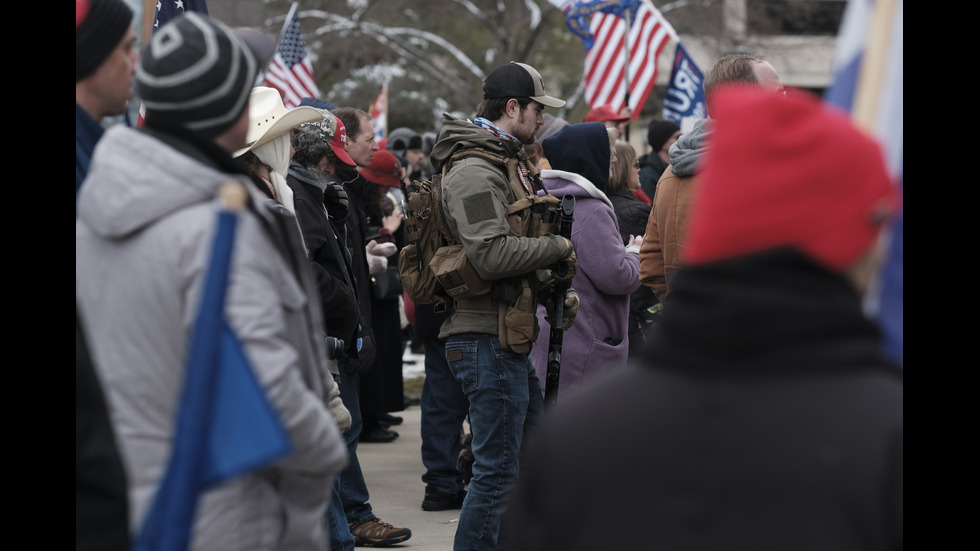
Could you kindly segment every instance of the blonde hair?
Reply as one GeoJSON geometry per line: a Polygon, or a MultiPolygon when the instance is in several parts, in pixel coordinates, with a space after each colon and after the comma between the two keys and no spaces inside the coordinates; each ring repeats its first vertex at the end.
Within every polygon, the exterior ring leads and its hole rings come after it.
{"type": "Polygon", "coordinates": [[[608,127],[606,128],[610,143],[610,154],[613,155],[616,151],[615,146],[617,142],[619,137],[619,133],[618,129],[608,127]]]}
{"type": "Polygon", "coordinates": [[[636,153],[632,145],[625,141],[617,140],[614,146],[614,151],[618,161],[614,164],[607,191],[612,192],[622,189],[629,189],[629,182],[632,176],[633,167],[636,160],[636,153]]]}

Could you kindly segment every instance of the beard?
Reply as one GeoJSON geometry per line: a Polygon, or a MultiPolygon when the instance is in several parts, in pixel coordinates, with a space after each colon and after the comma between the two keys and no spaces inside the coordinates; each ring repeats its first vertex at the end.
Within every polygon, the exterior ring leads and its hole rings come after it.
{"type": "Polygon", "coordinates": [[[517,127],[513,133],[511,134],[525,145],[535,143],[537,127],[536,121],[537,115],[534,116],[534,121],[529,124],[528,122],[527,109],[521,109],[519,117],[517,127]]]}

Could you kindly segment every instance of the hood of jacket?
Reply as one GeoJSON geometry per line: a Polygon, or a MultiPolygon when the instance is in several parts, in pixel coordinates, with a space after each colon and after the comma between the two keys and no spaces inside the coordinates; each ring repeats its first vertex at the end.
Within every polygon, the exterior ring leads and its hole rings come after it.
{"type": "Polygon", "coordinates": [[[710,133],[710,119],[705,118],[696,121],[691,131],[682,135],[669,149],[669,156],[673,174],[681,177],[693,176],[697,171],[703,157],[707,150],[705,142],[710,133]]]}
{"type": "Polygon", "coordinates": [[[481,127],[467,120],[460,119],[445,113],[443,123],[430,157],[434,170],[440,171],[447,160],[458,150],[478,147],[509,158],[518,156],[523,146],[521,142],[500,137],[481,127]]]}
{"type": "Polygon", "coordinates": [[[542,184],[546,191],[552,195],[559,198],[566,194],[581,198],[593,198],[601,200],[613,209],[612,202],[603,191],[581,175],[565,171],[550,169],[546,169],[541,172],[542,184]]]}
{"type": "Polygon", "coordinates": [[[88,178],[79,196],[78,207],[78,219],[84,223],[96,234],[105,238],[122,238],[147,226],[168,215],[191,205],[212,200],[222,184],[232,178],[239,179],[252,194],[256,190],[244,174],[230,175],[188,143],[176,140],[166,143],[143,131],[121,125],[117,125],[108,130],[97,146],[88,178]],[[111,154],[98,154],[103,149],[110,150],[111,154]],[[198,162],[188,161],[188,155],[198,162]]]}
{"type": "Polygon", "coordinates": [[[611,155],[611,146],[608,133],[604,124],[597,122],[570,124],[542,142],[545,156],[548,160],[552,169],[581,175],[603,192],[608,186],[611,155]]]}

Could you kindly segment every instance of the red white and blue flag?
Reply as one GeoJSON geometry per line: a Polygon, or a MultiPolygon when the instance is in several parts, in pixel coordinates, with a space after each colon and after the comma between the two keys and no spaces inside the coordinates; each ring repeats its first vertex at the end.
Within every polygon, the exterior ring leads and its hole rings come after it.
{"type": "Polygon", "coordinates": [[[670,39],[677,40],[677,32],[649,0],[586,0],[582,1],[550,0],[550,2],[564,12],[570,29],[582,38],[587,51],[584,70],[585,98],[591,108],[609,104],[614,111],[620,112],[625,105],[637,116],[656,84],[658,73],[657,60],[670,39]],[[587,31],[584,22],[587,18],[588,24],[587,31]]]}
{"type": "Polygon", "coordinates": [[[312,64],[300,31],[299,21],[296,17],[297,3],[293,3],[285,21],[275,54],[269,64],[265,77],[265,85],[277,89],[282,96],[284,105],[288,110],[297,106],[304,97],[319,98],[319,91],[315,82],[312,64]]]}
{"type": "MultiPolygon", "coordinates": [[[[209,15],[208,9],[205,0],[159,0],[156,4],[152,33],[156,32],[158,28],[173,19],[182,15],[187,12],[195,12],[205,16],[209,15]]],[[[142,127],[144,121],[145,111],[145,106],[141,103],[138,111],[137,126],[142,127]]]]}
{"type": "MultiPolygon", "coordinates": [[[[849,0],[843,18],[833,65],[834,79],[824,96],[827,101],[849,111],[856,124],[878,137],[885,153],[887,164],[902,193],[904,188],[903,167],[903,0],[849,0]]],[[[904,206],[890,235],[888,255],[878,279],[876,292],[872,293],[866,307],[879,321],[884,337],[885,353],[892,360],[902,364],[904,356],[903,292],[903,238],[904,206]]]]}
{"type": "Polygon", "coordinates": [[[382,89],[370,109],[372,127],[375,133],[375,139],[379,141],[383,139],[387,136],[387,123],[388,83],[384,82],[382,89]]]}
{"type": "Polygon", "coordinates": [[[205,0],[161,0],[156,3],[156,8],[153,29],[153,33],[162,25],[174,18],[182,15],[187,12],[195,12],[205,16],[209,15],[205,0]]]}

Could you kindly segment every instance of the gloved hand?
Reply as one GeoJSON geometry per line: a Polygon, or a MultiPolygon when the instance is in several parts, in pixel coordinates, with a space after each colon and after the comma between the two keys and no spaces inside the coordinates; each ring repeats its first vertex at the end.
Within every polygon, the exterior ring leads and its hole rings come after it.
{"type": "Polygon", "coordinates": [[[357,339],[351,345],[351,349],[348,349],[348,360],[344,367],[348,373],[364,374],[372,368],[377,353],[372,330],[363,328],[363,325],[358,333],[357,339]]]}
{"type": "Polygon", "coordinates": [[[635,236],[631,235],[629,242],[626,246],[626,252],[629,253],[639,254],[641,245],[643,241],[644,235],[635,236]]]}
{"type": "Polygon", "coordinates": [[[346,432],[350,427],[352,423],[352,418],[349,411],[343,403],[340,396],[339,382],[335,380],[329,393],[328,400],[328,407],[341,433],[346,432]]]}
{"type": "Polygon", "coordinates": [[[396,244],[391,242],[379,243],[375,240],[371,240],[366,246],[366,252],[371,255],[390,257],[398,250],[396,244]]]}
{"type": "MultiPolygon", "coordinates": [[[[564,306],[562,314],[562,329],[567,330],[572,326],[580,306],[580,297],[574,289],[568,288],[565,295],[564,306]]],[[[554,326],[553,322],[555,309],[554,300],[552,297],[545,301],[546,315],[545,319],[550,325],[554,326]]]]}
{"type": "Polygon", "coordinates": [[[569,256],[561,260],[552,267],[552,274],[556,281],[567,283],[571,282],[577,270],[578,262],[573,250],[569,255],[569,256]]]}
{"type": "Polygon", "coordinates": [[[387,266],[387,258],[384,256],[374,255],[369,252],[366,255],[370,276],[386,270],[387,266]]]}
{"type": "Polygon", "coordinates": [[[348,195],[342,184],[332,182],[327,184],[324,194],[324,203],[330,217],[336,219],[346,219],[349,212],[349,200],[348,195]]]}

